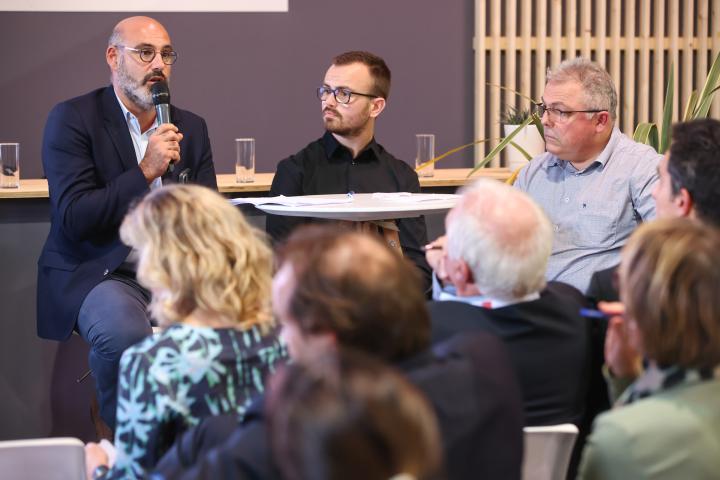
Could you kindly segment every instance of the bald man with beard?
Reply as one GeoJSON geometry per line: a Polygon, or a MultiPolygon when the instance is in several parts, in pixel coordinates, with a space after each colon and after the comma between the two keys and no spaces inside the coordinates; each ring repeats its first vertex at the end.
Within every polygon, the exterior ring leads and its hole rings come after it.
{"type": "Polygon", "coordinates": [[[45,128],[42,152],[44,171],[48,181],[51,206],[51,229],[38,262],[37,328],[39,337],[64,341],[76,330],[90,345],[89,364],[96,382],[101,416],[112,430],[115,421],[118,363],[123,350],[153,332],[146,308],[150,295],[135,280],[135,260],[130,248],[121,242],[118,234],[119,226],[130,205],[154,188],[183,179],[216,189],[216,180],[206,123],[200,116],[171,106],[170,116],[173,123],[158,124],[150,90],[153,84],[169,80],[177,56],[166,29],[153,18],[139,16],[127,18],[117,24],[110,35],[105,55],[111,74],[111,85],[60,103],[51,110],[45,128]]]}

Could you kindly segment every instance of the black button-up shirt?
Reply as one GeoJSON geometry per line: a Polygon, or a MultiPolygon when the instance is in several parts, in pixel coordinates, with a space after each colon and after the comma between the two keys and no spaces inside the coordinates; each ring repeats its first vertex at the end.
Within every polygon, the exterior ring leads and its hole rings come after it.
{"type": "MultiPolygon", "coordinates": [[[[416,193],[421,191],[417,175],[408,164],[395,158],[373,139],[354,160],[350,150],[340,144],[329,131],[321,138],[311,143],[302,150],[279,163],[271,186],[270,195],[274,196],[281,195],[289,196],[345,193],[408,192],[416,193]]],[[[430,276],[431,270],[426,261],[422,247],[427,243],[426,225],[424,217],[397,219],[400,241],[404,255],[416,264],[421,271],[426,286],[430,285],[430,276]]],[[[275,241],[282,241],[288,236],[291,230],[301,223],[307,223],[313,219],[268,215],[267,220],[267,231],[275,241]]]]}

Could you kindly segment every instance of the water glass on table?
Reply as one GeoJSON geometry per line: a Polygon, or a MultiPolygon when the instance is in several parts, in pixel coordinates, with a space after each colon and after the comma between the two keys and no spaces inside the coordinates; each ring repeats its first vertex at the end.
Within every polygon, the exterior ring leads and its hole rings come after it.
{"type": "Polygon", "coordinates": [[[255,164],[255,138],[235,138],[236,150],[236,163],[235,170],[237,183],[250,183],[254,182],[255,164]]]}
{"type": "MultiPolygon", "coordinates": [[[[435,134],[416,134],[416,139],[417,151],[415,161],[416,169],[424,163],[434,158],[435,156],[435,134]]],[[[432,177],[434,174],[434,163],[425,166],[417,171],[418,177],[432,177]]]]}
{"type": "Polygon", "coordinates": [[[19,188],[20,184],[19,151],[19,143],[0,143],[0,188],[19,188]]]}

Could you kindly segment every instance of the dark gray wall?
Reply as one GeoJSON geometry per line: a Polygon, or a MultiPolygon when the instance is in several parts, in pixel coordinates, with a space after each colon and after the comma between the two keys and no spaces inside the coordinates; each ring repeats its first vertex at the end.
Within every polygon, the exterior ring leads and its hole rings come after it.
{"type": "MultiPolygon", "coordinates": [[[[435,133],[437,153],[472,140],[473,56],[473,0],[438,1],[434,0],[393,1],[383,0],[291,0],[289,13],[181,13],[151,14],[165,25],[180,56],[172,74],[173,103],[202,115],[208,122],[218,173],[231,173],[234,169],[233,138],[251,136],[257,139],[257,171],[272,172],[279,160],[295,152],[322,133],[319,103],[313,94],[333,56],[347,49],[366,49],[385,57],[393,73],[393,84],[388,107],[379,120],[377,138],[389,151],[411,163],[414,159],[414,133],[435,133]]],[[[49,109],[56,103],[109,83],[109,71],[104,59],[106,40],[114,24],[131,13],[0,13],[0,141],[20,141],[22,178],[42,177],[40,153],[43,126],[49,109]]],[[[471,166],[470,151],[445,161],[444,167],[471,166]]]]}

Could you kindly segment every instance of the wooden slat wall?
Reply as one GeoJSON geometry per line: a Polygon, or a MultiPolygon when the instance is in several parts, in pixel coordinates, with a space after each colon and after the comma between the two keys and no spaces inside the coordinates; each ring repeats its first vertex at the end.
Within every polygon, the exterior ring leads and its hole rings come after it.
{"type": "MultiPolygon", "coordinates": [[[[682,115],[691,91],[701,89],[711,63],[720,50],[720,0],[491,0],[475,0],[475,69],[476,75],[475,114],[475,139],[488,138],[492,141],[476,146],[476,161],[480,160],[496,143],[501,134],[499,122],[501,111],[509,104],[525,110],[529,101],[491,85],[502,85],[538,99],[542,96],[546,69],[565,59],[580,55],[588,56],[608,69],[616,84],[619,96],[618,119],[620,129],[631,136],[637,123],[648,121],[660,122],[670,66],[674,67],[676,88],[674,106],[674,119],[678,120],[682,115]]],[[[720,94],[713,103],[710,115],[720,119],[720,94]]],[[[492,166],[500,165],[497,159],[492,166]]]]}

